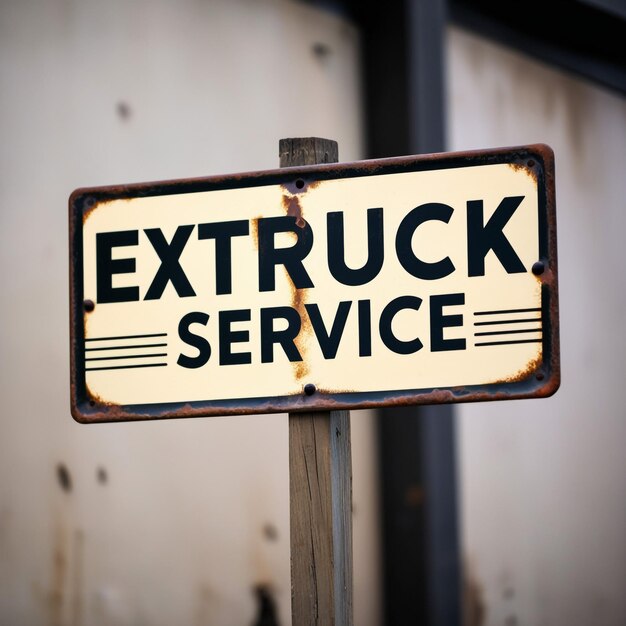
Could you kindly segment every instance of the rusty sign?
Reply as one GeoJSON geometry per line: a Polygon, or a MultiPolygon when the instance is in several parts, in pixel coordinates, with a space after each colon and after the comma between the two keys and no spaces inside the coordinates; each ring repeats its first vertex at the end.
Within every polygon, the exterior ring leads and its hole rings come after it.
{"type": "Polygon", "coordinates": [[[75,190],[70,199],[71,309],[71,398],[73,417],[83,422],[271,412],[538,397],[553,394],[559,386],[559,361],[553,152],[544,145],[517,148],[399,158],[288,169],[220,177],[75,190]]]}

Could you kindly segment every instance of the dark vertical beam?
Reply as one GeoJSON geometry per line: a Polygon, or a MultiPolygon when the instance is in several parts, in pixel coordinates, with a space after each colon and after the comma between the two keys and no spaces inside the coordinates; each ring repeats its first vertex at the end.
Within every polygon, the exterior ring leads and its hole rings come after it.
{"type": "Polygon", "coordinates": [[[411,140],[409,132],[410,109],[409,96],[407,43],[409,34],[406,26],[407,8],[404,0],[385,3],[369,0],[357,1],[354,5],[353,12],[360,27],[362,44],[362,65],[367,152],[367,158],[380,158],[411,153],[411,140]]]}
{"type": "Polygon", "coordinates": [[[411,407],[381,410],[379,421],[379,440],[383,513],[383,541],[385,588],[385,625],[392,626],[412,623],[433,626],[453,626],[461,624],[461,583],[458,528],[455,434],[452,408],[448,406],[430,406],[417,409],[411,407]]]}
{"type": "Polygon", "coordinates": [[[444,31],[447,17],[445,0],[399,0],[383,3],[372,0],[353,2],[351,12],[360,27],[362,35],[363,77],[365,97],[366,130],[368,158],[374,158],[440,151],[445,150],[444,38],[444,31]]]}
{"type": "MultiPolygon", "coordinates": [[[[386,625],[425,624],[432,626],[453,626],[461,624],[461,587],[454,419],[451,405],[381,410],[379,420],[380,473],[383,508],[383,540],[386,625]]],[[[385,3],[367,0],[352,4],[351,10],[361,28],[368,156],[372,158],[441,151],[445,150],[445,30],[447,17],[446,0],[402,0],[385,3]]]]}
{"type": "Polygon", "coordinates": [[[462,583],[459,526],[459,511],[458,502],[456,433],[453,407],[449,405],[421,407],[419,412],[422,478],[425,490],[424,499],[424,511],[426,531],[425,561],[428,578],[426,584],[428,615],[428,624],[432,626],[460,626],[462,622],[462,583]]]}
{"type": "Polygon", "coordinates": [[[384,625],[397,626],[408,624],[429,625],[427,580],[431,580],[425,550],[428,543],[428,532],[425,511],[425,500],[426,486],[424,482],[422,434],[423,421],[416,410],[411,407],[380,411],[378,420],[383,533],[384,585],[384,625]]]}
{"type": "Polygon", "coordinates": [[[417,153],[439,152],[445,150],[445,119],[446,113],[444,88],[446,5],[445,0],[406,0],[408,34],[407,39],[408,72],[407,77],[408,88],[410,143],[411,151],[417,153]]]}

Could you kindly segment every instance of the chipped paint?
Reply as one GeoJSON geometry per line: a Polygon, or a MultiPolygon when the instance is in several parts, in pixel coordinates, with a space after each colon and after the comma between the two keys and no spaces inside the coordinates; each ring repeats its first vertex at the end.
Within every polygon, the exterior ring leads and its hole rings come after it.
{"type": "Polygon", "coordinates": [[[287,216],[294,217],[296,221],[296,225],[301,228],[305,227],[306,223],[302,214],[302,210],[299,197],[296,195],[292,195],[284,194],[282,198],[282,204],[286,211],[287,216]]]}

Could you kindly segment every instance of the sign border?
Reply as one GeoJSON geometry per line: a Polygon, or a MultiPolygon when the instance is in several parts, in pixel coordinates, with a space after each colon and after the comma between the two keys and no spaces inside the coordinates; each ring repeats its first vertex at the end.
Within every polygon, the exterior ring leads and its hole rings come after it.
{"type": "Polygon", "coordinates": [[[547,397],[555,393],[560,386],[560,361],[554,161],[553,149],[543,143],[516,147],[420,155],[270,170],[228,175],[76,189],[69,198],[70,306],[70,379],[71,413],[75,420],[82,423],[114,422],[178,418],[328,410],[363,409],[381,407],[547,397]],[[542,282],[543,361],[539,369],[525,372],[518,380],[461,387],[409,389],[404,390],[342,393],[317,389],[311,396],[304,393],[275,397],[259,397],[218,400],[131,405],[120,405],[104,402],[90,394],[85,382],[84,357],[83,250],[82,229],[84,216],[103,201],[282,184],[287,185],[300,178],[308,184],[318,181],[386,174],[480,166],[489,164],[510,164],[532,170],[537,179],[539,218],[539,259],[546,269],[536,278],[542,282]]]}

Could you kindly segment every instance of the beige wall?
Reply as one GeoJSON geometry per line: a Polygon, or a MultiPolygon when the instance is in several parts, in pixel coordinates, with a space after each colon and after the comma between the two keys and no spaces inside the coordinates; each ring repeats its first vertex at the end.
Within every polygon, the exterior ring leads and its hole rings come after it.
{"type": "Polygon", "coordinates": [[[561,313],[562,387],[552,399],[471,405],[460,407],[460,462],[463,543],[470,574],[486,608],[485,625],[580,626],[626,624],[626,481],[626,412],[623,398],[626,346],[623,318],[626,308],[624,238],[626,227],[626,103],[624,98],[455,28],[449,34],[450,149],[464,149],[543,142],[552,146],[556,156],[556,181],[561,313]]]}
{"type": "MultiPolygon", "coordinates": [[[[255,610],[253,585],[270,584],[278,602],[282,625],[290,622],[287,426],[285,415],[88,426],[74,424],[69,413],[67,196],[75,187],[271,168],[277,166],[279,137],[319,135],[338,139],[342,161],[362,157],[361,121],[358,70],[359,41],[355,29],[338,17],[289,0],[244,1],[161,1],[30,0],[0,3],[0,286],[2,293],[0,336],[0,623],[13,626],[46,624],[95,625],[250,624],[255,610]],[[55,473],[60,463],[70,472],[71,490],[63,491],[55,473]]],[[[379,607],[373,418],[367,413],[353,413],[355,594],[357,624],[378,624],[379,607]]]]}

